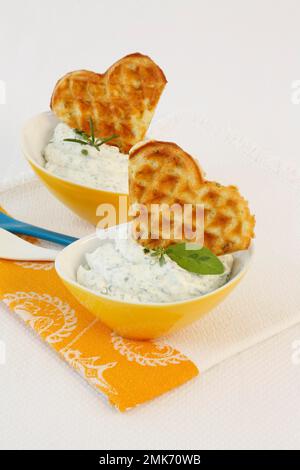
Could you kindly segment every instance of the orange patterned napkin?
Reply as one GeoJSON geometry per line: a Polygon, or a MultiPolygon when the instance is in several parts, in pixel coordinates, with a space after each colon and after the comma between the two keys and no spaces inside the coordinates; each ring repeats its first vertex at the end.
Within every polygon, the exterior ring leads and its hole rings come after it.
{"type": "Polygon", "coordinates": [[[78,372],[92,385],[107,396],[111,404],[121,411],[126,410],[160,395],[189,380],[198,374],[198,368],[182,354],[171,347],[154,341],[149,342],[126,340],[111,331],[77,302],[73,296],[67,291],[56,274],[53,262],[14,262],[0,259],[0,299],[28,325],[32,328],[78,372]]]}

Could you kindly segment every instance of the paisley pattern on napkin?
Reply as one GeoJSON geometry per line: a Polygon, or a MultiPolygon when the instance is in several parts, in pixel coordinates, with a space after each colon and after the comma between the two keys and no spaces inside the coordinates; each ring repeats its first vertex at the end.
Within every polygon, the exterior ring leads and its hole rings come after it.
{"type": "Polygon", "coordinates": [[[107,396],[111,404],[121,411],[126,410],[160,395],[189,380],[198,374],[198,369],[188,358],[171,347],[158,341],[147,342],[127,340],[115,334],[79,304],[65,288],[56,274],[53,263],[45,262],[14,262],[0,259],[0,299],[20,318],[54,349],[80,374],[95,388],[107,396]]]}

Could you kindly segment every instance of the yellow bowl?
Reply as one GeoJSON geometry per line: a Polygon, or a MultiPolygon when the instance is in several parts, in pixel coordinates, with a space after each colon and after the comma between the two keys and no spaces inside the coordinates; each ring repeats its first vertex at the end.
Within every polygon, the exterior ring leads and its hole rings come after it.
{"type": "Polygon", "coordinates": [[[100,204],[110,204],[116,209],[116,222],[124,222],[125,220],[120,218],[120,200],[127,208],[128,202],[127,194],[120,193],[92,188],[81,184],[75,183],[52,174],[43,167],[43,150],[49,141],[58,122],[54,114],[50,112],[44,112],[28,120],[23,130],[22,137],[22,151],[25,157],[37,175],[51,192],[65,205],[82,218],[95,225],[100,221],[100,217],[96,215],[97,209],[100,204]],[[123,198],[119,199],[121,195],[123,198]]]}
{"type": "Polygon", "coordinates": [[[229,293],[236,287],[247,270],[253,253],[253,247],[248,250],[235,253],[233,267],[230,280],[227,284],[208,294],[190,300],[171,303],[155,303],[149,304],[126,302],[96,293],[90,289],[79,284],[76,279],[77,268],[85,262],[84,255],[95,250],[101,244],[101,240],[96,233],[79,240],[68,246],[58,255],[55,265],[57,273],[65,285],[78,301],[110,328],[122,336],[131,339],[152,339],[175,331],[199,319],[224,300],[229,293]]]}

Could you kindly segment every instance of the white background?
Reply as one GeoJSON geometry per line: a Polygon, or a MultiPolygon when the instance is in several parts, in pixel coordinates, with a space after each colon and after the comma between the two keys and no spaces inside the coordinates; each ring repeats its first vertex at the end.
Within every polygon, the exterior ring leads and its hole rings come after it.
{"type": "MultiPolygon", "coordinates": [[[[294,165],[299,165],[299,137],[300,105],[293,104],[291,98],[293,81],[300,80],[300,0],[235,0],[150,0],[118,0],[113,1],[93,0],[28,1],[0,0],[0,79],[6,82],[7,103],[0,106],[0,179],[9,178],[28,169],[19,153],[19,135],[22,124],[30,116],[47,109],[54,84],[63,73],[80,68],[102,71],[119,58],[128,53],[138,51],[148,54],[164,69],[169,82],[158,108],[157,117],[188,108],[192,108],[209,117],[217,127],[231,126],[248,139],[294,165]]],[[[300,339],[300,327],[292,329],[219,365],[194,382],[145,406],[142,413],[137,409],[123,416],[113,411],[107,421],[107,405],[75,375],[66,373],[66,366],[48,348],[37,341],[15,319],[0,311],[0,340],[5,339],[7,360],[5,365],[0,365],[0,386],[6,391],[0,405],[0,447],[7,448],[243,448],[300,448],[300,409],[299,404],[300,366],[292,363],[292,342],[300,339]],[[40,394],[46,383],[48,387],[47,395],[40,394]],[[46,370],[39,367],[42,360],[48,364],[46,370]]]]}

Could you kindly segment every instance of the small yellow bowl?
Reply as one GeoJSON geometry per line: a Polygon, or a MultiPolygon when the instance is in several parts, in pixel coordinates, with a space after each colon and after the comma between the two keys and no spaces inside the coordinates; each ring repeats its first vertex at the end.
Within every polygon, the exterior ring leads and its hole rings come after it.
{"type": "Polygon", "coordinates": [[[171,303],[154,303],[150,304],[136,303],[130,303],[99,294],[79,284],[76,279],[77,268],[85,262],[85,254],[93,251],[101,244],[101,240],[96,233],[79,240],[65,248],[58,256],[55,263],[56,270],[63,283],[79,302],[111,329],[126,338],[144,340],[153,339],[175,331],[199,319],[224,300],[229,293],[237,286],[247,270],[253,253],[253,247],[248,250],[235,253],[233,267],[229,282],[211,293],[189,300],[171,303]]]}
{"type": "Polygon", "coordinates": [[[25,157],[35,172],[54,196],[55,196],[65,205],[82,218],[95,225],[101,220],[97,213],[97,209],[100,204],[111,204],[116,209],[116,222],[125,222],[120,217],[121,212],[119,202],[127,207],[128,203],[128,198],[126,194],[92,188],[87,186],[70,181],[52,174],[43,167],[44,162],[42,152],[52,136],[58,120],[52,112],[45,112],[33,117],[27,121],[24,127],[22,135],[22,151],[25,157]]]}

